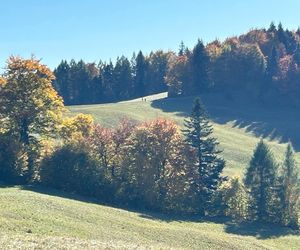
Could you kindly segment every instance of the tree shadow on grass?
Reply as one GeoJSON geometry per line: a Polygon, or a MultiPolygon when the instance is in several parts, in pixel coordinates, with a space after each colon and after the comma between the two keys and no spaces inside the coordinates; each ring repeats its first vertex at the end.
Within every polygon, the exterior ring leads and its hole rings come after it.
{"type": "Polygon", "coordinates": [[[162,222],[181,222],[204,223],[209,223],[220,224],[224,225],[224,230],[226,233],[238,235],[243,236],[252,236],[258,239],[265,239],[276,238],[291,235],[300,236],[300,231],[274,224],[249,222],[236,222],[229,218],[225,217],[221,217],[205,218],[195,215],[171,215],[158,213],[146,212],[142,212],[139,216],[146,219],[159,221],[162,222]]]}
{"type": "Polygon", "coordinates": [[[74,200],[87,203],[91,203],[101,205],[111,205],[111,203],[102,201],[96,198],[90,197],[91,196],[86,196],[75,193],[60,190],[38,184],[33,184],[31,185],[26,185],[18,186],[21,190],[25,190],[34,192],[50,196],[58,197],[71,200],[74,200]]]}
{"type": "MultiPolygon", "coordinates": [[[[219,124],[229,124],[233,127],[245,129],[245,131],[253,134],[258,137],[267,138],[271,140],[277,140],[282,143],[285,143],[291,141],[297,152],[300,151],[300,135],[299,131],[300,125],[300,117],[299,110],[295,107],[268,105],[263,105],[245,97],[240,96],[229,99],[225,98],[224,95],[217,93],[209,93],[200,97],[206,107],[212,121],[219,124]]],[[[168,113],[172,113],[179,117],[186,117],[190,114],[193,102],[195,97],[182,97],[178,98],[165,98],[152,101],[151,105],[152,107],[168,113]]]]}
{"type": "Polygon", "coordinates": [[[247,222],[242,222],[238,223],[232,222],[227,222],[225,228],[225,232],[227,233],[239,235],[244,236],[252,236],[257,238],[258,239],[265,239],[276,238],[290,235],[299,236],[300,236],[300,231],[298,230],[294,230],[290,228],[281,226],[274,224],[263,223],[247,222]]]}
{"type": "Polygon", "coordinates": [[[154,220],[156,221],[169,223],[172,222],[176,222],[183,223],[181,222],[204,223],[212,223],[225,225],[225,232],[230,234],[234,234],[244,236],[252,236],[261,239],[276,238],[284,236],[291,235],[300,236],[300,231],[291,229],[286,227],[282,227],[274,224],[268,224],[244,222],[235,222],[228,218],[224,217],[216,217],[212,218],[202,217],[195,215],[186,215],[169,213],[153,212],[143,209],[135,209],[124,205],[109,203],[102,202],[96,199],[75,194],[73,194],[50,188],[45,187],[38,185],[31,185],[17,186],[0,183],[0,188],[10,188],[15,187],[20,189],[34,192],[42,194],[71,200],[75,200],[80,202],[89,203],[97,205],[108,206],[112,208],[125,210],[126,211],[137,213],[139,217],[149,220],[154,220]]]}

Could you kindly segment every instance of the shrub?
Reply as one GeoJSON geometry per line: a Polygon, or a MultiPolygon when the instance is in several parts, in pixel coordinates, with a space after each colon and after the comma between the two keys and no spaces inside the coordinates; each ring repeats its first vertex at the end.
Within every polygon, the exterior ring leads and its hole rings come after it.
{"type": "Polygon", "coordinates": [[[40,180],[44,185],[66,191],[94,197],[102,199],[108,199],[105,188],[107,185],[103,176],[103,172],[98,160],[90,154],[88,145],[82,142],[71,142],[58,148],[51,154],[45,157],[41,163],[40,172],[40,180]]]}
{"type": "Polygon", "coordinates": [[[0,180],[6,183],[13,184],[22,184],[25,180],[25,174],[27,170],[27,156],[19,142],[11,136],[5,135],[0,135],[0,180]]]}

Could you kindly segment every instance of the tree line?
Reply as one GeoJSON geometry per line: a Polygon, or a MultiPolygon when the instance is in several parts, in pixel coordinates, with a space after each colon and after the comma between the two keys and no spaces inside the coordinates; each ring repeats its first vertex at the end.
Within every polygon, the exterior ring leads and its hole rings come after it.
{"type": "Polygon", "coordinates": [[[123,56],[117,58],[115,65],[112,62],[86,63],[82,60],[78,61],[72,60],[69,62],[63,60],[54,71],[55,78],[53,85],[63,99],[65,104],[69,105],[78,104],[84,104],[101,103],[118,101],[167,91],[167,86],[164,79],[170,53],[161,51],[151,52],[149,56],[145,56],[141,51],[137,55],[133,54],[131,60],[123,56]]]}
{"type": "Polygon", "coordinates": [[[204,107],[199,98],[195,100],[190,116],[186,119],[183,130],[171,120],[160,119],[139,123],[124,119],[114,128],[108,128],[94,123],[91,116],[80,114],[74,117],[65,117],[63,101],[51,85],[54,75],[47,67],[34,58],[25,60],[17,57],[11,57],[8,62],[7,69],[0,82],[0,181],[22,184],[35,183],[65,191],[96,198],[100,202],[133,208],[167,213],[194,214],[201,216],[227,216],[239,221],[244,220],[275,223],[294,228],[299,227],[299,200],[300,194],[298,166],[295,161],[292,145],[288,145],[284,163],[279,165],[275,161],[273,156],[265,141],[260,141],[255,150],[243,180],[227,177],[223,171],[226,165],[222,158],[219,143],[213,135],[213,128],[204,107]]]}
{"type": "Polygon", "coordinates": [[[69,62],[63,60],[53,72],[57,80],[53,80],[53,85],[67,105],[111,102],[143,96],[161,92],[168,91],[169,97],[188,96],[194,96],[209,92],[216,92],[223,93],[226,98],[233,98],[238,94],[243,93],[252,100],[261,103],[299,105],[300,89],[300,29],[295,31],[285,30],[280,22],[277,27],[271,22],[269,29],[254,29],[243,35],[228,38],[224,41],[215,40],[205,45],[200,39],[192,49],[187,48],[182,41],[178,53],[170,51],[166,52],[161,51],[151,52],[148,57],[140,51],[137,55],[133,54],[132,58],[118,57],[115,63],[110,62],[88,63],[81,60],[77,62],[73,60],[69,62]]]}
{"type": "Polygon", "coordinates": [[[277,28],[272,22],[268,29],[254,29],[241,36],[228,38],[223,42],[216,40],[205,45],[200,39],[192,50],[186,49],[182,43],[179,55],[170,58],[166,77],[167,83],[169,87],[169,95],[174,97],[181,96],[195,95],[209,91],[225,93],[226,97],[234,97],[235,92],[239,94],[244,93],[250,98],[261,103],[270,103],[299,105],[300,87],[300,28],[296,31],[284,30],[280,22],[277,28]]]}

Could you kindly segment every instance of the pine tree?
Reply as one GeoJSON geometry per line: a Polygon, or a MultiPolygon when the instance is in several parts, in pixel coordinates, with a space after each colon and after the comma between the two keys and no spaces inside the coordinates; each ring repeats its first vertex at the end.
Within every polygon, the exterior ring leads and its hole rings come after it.
{"type": "Polygon", "coordinates": [[[190,118],[185,121],[185,128],[183,131],[186,137],[186,143],[195,150],[197,160],[194,164],[197,174],[191,183],[191,188],[195,190],[196,196],[197,208],[200,215],[204,216],[207,211],[207,209],[210,205],[212,196],[220,183],[224,179],[221,175],[226,162],[218,155],[222,152],[217,149],[218,144],[216,138],[212,137],[213,129],[211,124],[209,123],[208,116],[199,98],[196,98],[194,104],[190,118]]]}
{"type": "Polygon", "coordinates": [[[300,178],[298,170],[297,165],[294,158],[294,151],[291,143],[289,143],[286,152],[285,156],[285,160],[282,169],[283,173],[282,174],[282,181],[280,181],[281,193],[282,217],[282,224],[288,226],[295,228],[299,228],[298,221],[298,213],[300,197],[300,178]]]}
{"type": "Polygon", "coordinates": [[[247,188],[249,192],[250,200],[249,209],[250,219],[257,221],[272,221],[273,216],[274,212],[274,205],[273,207],[275,196],[274,191],[276,187],[277,170],[277,166],[275,162],[272,154],[268,146],[261,140],[254,151],[250,164],[246,172],[244,181],[247,188]]]}

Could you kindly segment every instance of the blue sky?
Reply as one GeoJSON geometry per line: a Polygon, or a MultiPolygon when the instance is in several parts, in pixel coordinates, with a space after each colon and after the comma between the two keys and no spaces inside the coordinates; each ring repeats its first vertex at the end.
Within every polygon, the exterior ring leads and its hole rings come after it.
{"type": "Polygon", "coordinates": [[[29,57],[32,53],[53,69],[63,59],[82,59],[92,62],[101,59],[105,60],[114,59],[119,55],[131,56],[133,51],[141,50],[148,54],[151,50],[165,49],[177,50],[182,39],[188,47],[192,47],[199,37],[207,43],[215,38],[223,39],[228,36],[241,34],[254,27],[268,27],[272,20],[277,24],[280,20],[285,28],[296,29],[300,24],[300,0],[294,0],[162,0],[30,0],[0,0],[1,11],[0,20],[0,65],[2,69],[9,55],[19,55],[23,57],[29,57]]]}

